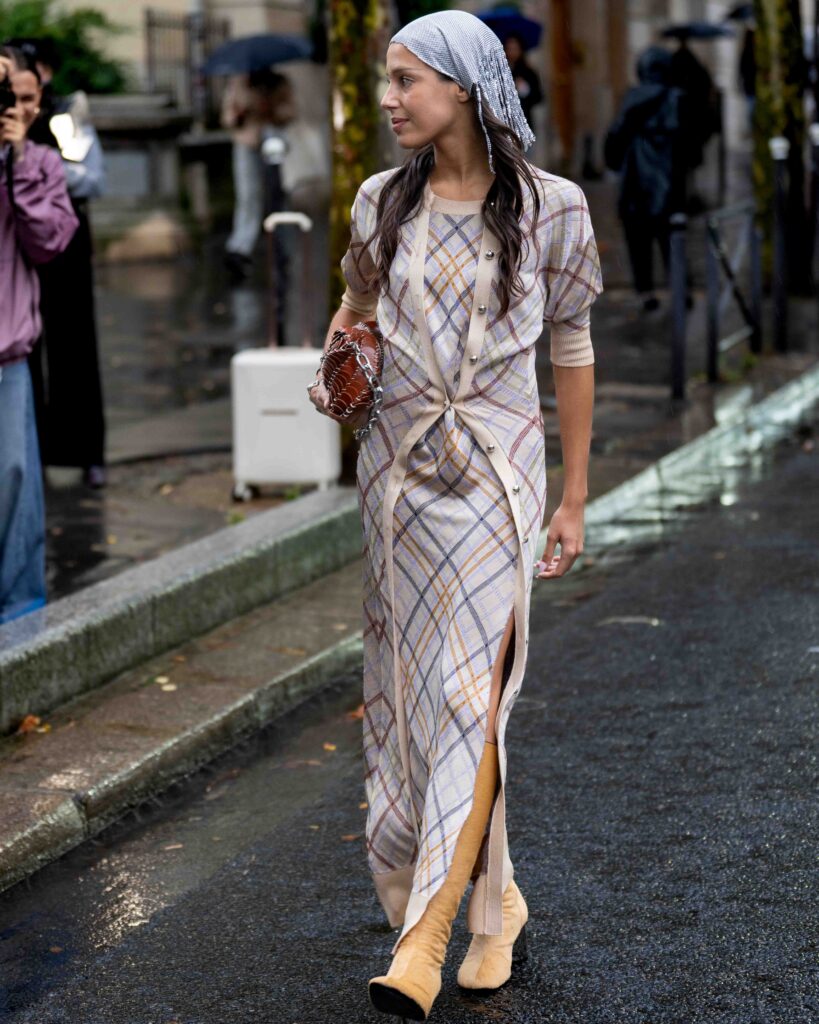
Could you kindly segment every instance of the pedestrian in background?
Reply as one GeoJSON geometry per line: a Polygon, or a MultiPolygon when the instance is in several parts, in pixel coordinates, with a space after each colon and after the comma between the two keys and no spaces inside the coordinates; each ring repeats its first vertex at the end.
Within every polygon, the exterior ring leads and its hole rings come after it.
{"type": "Polygon", "coordinates": [[[534,123],[532,115],[533,108],[542,102],[543,94],[540,79],[536,71],[526,60],[524,43],[521,37],[514,33],[510,33],[504,37],[503,46],[512,73],[521,107],[531,130],[534,131],[534,123]]]}
{"type": "Polygon", "coordinates": [[[639,84],[628,91],[619,114],[607,133],[604,145],[605,165],[620,174],[618,212],[622,222],[632,270],[634,287],[646,313],[658,309],[659,301],[655,293],[653,262],[655,242],[659,247],[666,271],[670,262],[670,215],[685,208],[685,123],[686,113],[682,92],[671,85],[671,55],[662,47],[650,47],[638,58],[637,73],[639,84]]]}
{"type": "Polygon", "coordinates": [[[282,127],[290,122],[296,114],[292,86],[286,77],[270,70],[263,70],[244,75],[231,76],[223,95],[221,124],[231,132],[233,144],[234,217],[232,231],[226,243],[225,262],[235,280],[243,280],[251,272],[253,254],[261,231],[264,215],[283,206],[283,188],[277,165],[262,154],[262,145],[273,129],[282,127]]]}
{"type": "Polygon", "coordinates": [[[39,269],[43,334],[29,358],[34,393],[42,460],[45,465],[81,467],[85,483],[94,488],[105,485],[105,422],[94,292],[93,246],[89,212],[90,201],[103,195],[105,184],[104,158],[100,142],[90,118],[87,95],[81,90],[63,98],[53,92],[53,77],[60,60],[56,45],[49,39],[22,39],[20,48],[35,63],[43,84],[44,96],[40,112],[29,133],[31,141],[51,146],[60,152],[71,203],[79,225],[67,249],[39,269]]]}
{"type": "Polygon", "coordinates": [[[684,106],[691,116],[685,118],[684,126],[685,140],[679,156],[686,162],[687,180],[685,186],[687,213],[696,213],[705,208],[705,202],[697,193],[695,183],[697,170],[705,162],[705,147],[712,137],[722,129],[718,93],[710,72],[689,47],[685,39],[680,39],[678,47],[671,56],[669,84],[680,90],[684,96],[684,106]]]}
{"type": "Polygon", "coordinates": [[[45,517],[40,460],[30,374],[27,359],[41,331],[37,268],[66,249],[77,227],[58,154],[25,138],[39,111],[41,92],[38,72],[20,51],[0,46],[0,287],[3,297],[0,307],[0,622],[8,621],[45,604],[45,517]]]}

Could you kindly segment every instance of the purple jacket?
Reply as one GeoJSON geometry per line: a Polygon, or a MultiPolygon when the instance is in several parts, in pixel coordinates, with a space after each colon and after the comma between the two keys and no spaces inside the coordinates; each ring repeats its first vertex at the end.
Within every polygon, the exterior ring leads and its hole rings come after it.
{"type": "Polygon", "coordinates": [[[47,262],[67,247],[78,225],[68,194],[61,159],[56,150],[26,141],[23,158],[15,163],[13,171],[14,210],[10,202],[6,177],[5,153],[0,152],[0,366],[22,360],[31,350],[41,331],[39,280],[34,265],[47,262]]]}

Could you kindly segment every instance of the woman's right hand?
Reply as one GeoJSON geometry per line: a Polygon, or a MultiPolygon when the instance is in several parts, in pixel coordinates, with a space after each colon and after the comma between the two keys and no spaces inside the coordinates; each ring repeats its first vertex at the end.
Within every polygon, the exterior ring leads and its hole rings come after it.
{"type": "Polygon", "coordinates": [[[329,394],[323,382],[319,379],[318,383],[314,386],[308,389],[308,393],[310,400],[319,411],[330,418],[335,420],[340,423],[345,421],[330,411],[330,403],[329,394]]]}
{"type": "Polygon", "coordinates": [[[365,410],[355,416],[350,416],[343,418],[332,413],[329,408],[330,404],[329,395],[323,382],[319,379],[318,383],[313,387],[309,388],[308,393],[310,399],[313,404],[321,413],[338,422],[355,428],[364,426],[368,420],[369,415],[365,410]]]}

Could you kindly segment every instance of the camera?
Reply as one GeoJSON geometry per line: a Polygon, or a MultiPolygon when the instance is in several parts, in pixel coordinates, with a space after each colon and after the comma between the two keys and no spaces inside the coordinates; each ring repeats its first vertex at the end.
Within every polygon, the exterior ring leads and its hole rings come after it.
{"type": "Polygon", "coordinates": [[[16,104],[16,97],[9,79],[7,75],[0,82],[0,113],[4,113],[8,109],[13,108],[16,104]]]}

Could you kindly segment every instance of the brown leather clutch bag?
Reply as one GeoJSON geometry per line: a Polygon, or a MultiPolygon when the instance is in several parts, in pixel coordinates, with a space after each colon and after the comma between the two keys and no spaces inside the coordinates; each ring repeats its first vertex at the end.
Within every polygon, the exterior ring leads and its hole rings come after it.
{"type": "Polygon", "coordinates": [[[361,439],[369,433],[381,410],[383,392],[380,380],[383,368],[383,337],[375,320],[361,321],[347,330],[339,328],[335,331],[320,363],[320,376],[330,398],[330,411],[343,419],[357,419],[367,411],[368,417],[366,424],[354,431],[356,439],[361,439]]]}

